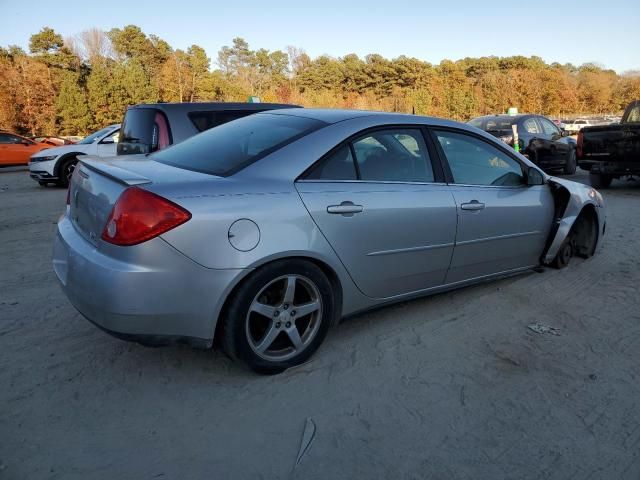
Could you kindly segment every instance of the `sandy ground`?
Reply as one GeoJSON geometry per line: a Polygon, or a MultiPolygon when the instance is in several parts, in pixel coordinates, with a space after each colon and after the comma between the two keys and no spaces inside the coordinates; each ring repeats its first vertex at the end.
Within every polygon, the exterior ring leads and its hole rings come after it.
{"type": "MultiPolygon", "coordinates": [[[[333,330],[310,364],[275,377],[258,377],[219,353],[178,347],[152,349],[114,339],[93,327],[74,310],[59,289],[50,264],[52,236],[65,199],[65,190],[39,187],[22,172],[0,172],[0,479],[326,479],[351,478],[470,479],[530,478],[555,479],[640,479],[640,223],[640,183],[617,183],[605,193],[610,218],[604,246],[592,260],[574,262],[566,271],[548,270],[398,305],[349,319],[333,330]],[[296,463],[308,417],[317,429],[306,454],[296,463]],[[535,321],[555,327],[561,335],[537,334],[526,327],[535,321]]],[[[586,181],[583,171],[575,179],[586,181]]]]}

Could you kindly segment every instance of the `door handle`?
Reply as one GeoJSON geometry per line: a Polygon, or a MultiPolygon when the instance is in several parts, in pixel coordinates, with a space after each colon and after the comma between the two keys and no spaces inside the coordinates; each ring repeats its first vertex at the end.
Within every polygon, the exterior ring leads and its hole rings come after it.
{"type": "Polygon", "coordinates": [[[363,205],[356,205],[349,201],[344,201],[339,205],[331,205],[327,207],[327,212],[331,214],[340,214],[346,216],[351,216],[356,213],[359,213],[363,211],[363,205]]]}
{"type": "Polygon", "coordinates": [[[476,200],[472,200],[471,202],[461,204],[461,209],[463,210],[476,211],[481,210],[485,208],[485,204],[480,202],[476,200]]]}

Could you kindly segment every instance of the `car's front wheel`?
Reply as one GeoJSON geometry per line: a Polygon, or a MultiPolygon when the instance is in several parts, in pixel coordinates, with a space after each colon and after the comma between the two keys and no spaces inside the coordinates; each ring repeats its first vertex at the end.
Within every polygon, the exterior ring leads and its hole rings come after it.
{"type": "Polygon", "coordinates": [[[68,187],[71,177],[76,166],[78,161],[76,157],[72,157],[64,161],[64,162],[60,167],[58,184],[62,187],[68,187]]]}
{"type": "Polygon", "coordinates": [[[306,361],[317,349],[324,339],[335,313],[335,302],[330,281],[320,268],[311,262],[300,260],[284,260],[267,265],[259,269],[244,281],[233,295],[225,312],[222,336],[223,349],[232,357],[243,360],[257,373],[277,373],[306,361]]]}

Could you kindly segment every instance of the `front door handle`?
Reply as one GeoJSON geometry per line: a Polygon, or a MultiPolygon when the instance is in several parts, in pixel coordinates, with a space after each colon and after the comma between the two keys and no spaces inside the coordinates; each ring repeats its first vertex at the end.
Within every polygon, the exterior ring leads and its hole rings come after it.
{"type": "Polygon", "coordinates": [[[346,216],[351,216],[356,213],[359,213],[363,211],[363,205],[356,205],[349,201],[344,201],[339,205],[331,205],[327,207],[327,212],[331,214],[340,214],[346,216]]]}
{"type": "Polygon", "coordinates": [[[463,210],[476,211],[481,210],[485,208],[485,204],[480,202],[476,200],[472,200],[471,202],[461,204],[461,209],[463,210]]]}

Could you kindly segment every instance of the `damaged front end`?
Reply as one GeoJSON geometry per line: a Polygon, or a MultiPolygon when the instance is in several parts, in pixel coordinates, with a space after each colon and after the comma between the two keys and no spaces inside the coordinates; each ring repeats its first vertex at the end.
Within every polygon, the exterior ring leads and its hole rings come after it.
{"type": "Polygon", "coordinates": [[[548,177],[547,182],[551,189],[555,203],[555,211],[554,222],[540,262],[560,268],[567,265],[569,257],[576,255],[587,258],[594,254],[604,234],[606,225],[606,217],[603,199],[599,192],[587,185],[555,177],[548,177]]]}

